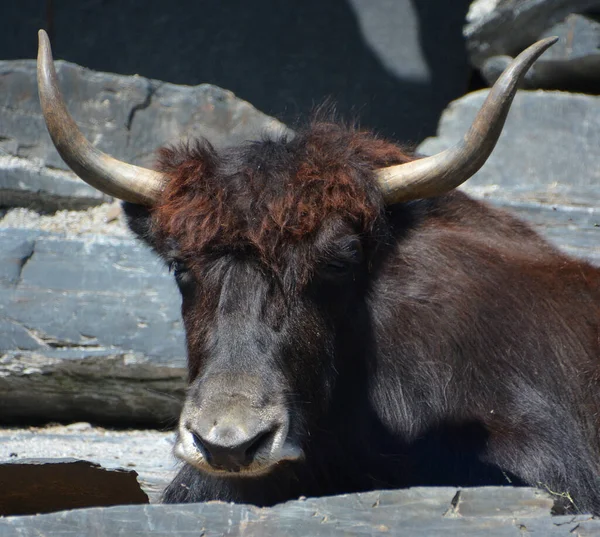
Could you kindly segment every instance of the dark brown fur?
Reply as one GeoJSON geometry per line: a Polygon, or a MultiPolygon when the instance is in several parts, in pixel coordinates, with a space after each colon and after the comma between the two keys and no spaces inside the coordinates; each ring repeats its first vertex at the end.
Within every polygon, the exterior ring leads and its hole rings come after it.
{"type": "Polygon", "coordinates": [[[326,494],[411,485],[459,485],[503,483],[506,475],[525,483],[572,495],[576,508],[600,513],[600,362],[600,270],[560,253],[519,220],[456,191],[442,197],[385,207],[373,177],[375,168],[411,160],[411,154],[372,135],[332,124],[315,124],[292,140],[264,141],[219,153],[205,143],[161,151],[160,169],[170,178],[162,202],[150,215],[130,205],[131,225],[166,258],[186,267],[180,278],[190,366],[190,397],[202,397],[201,384],[215,368],[253,367],[272,375],[254,345],[255,330],[268,328],[278,367],[271,366],[274,389],[288,394],[295,425],[292,431],[307,453],[304,463],[285,464],[262,479],[214,478],[185,466],[166,494],[166,501],[232,500],[267,505],[303,494],[326,494]],[[246,321],[243,330],[220,332],[217,324],[237,314],[246,321]],[[226,356],[218,348],[233,337],[230,348],[244,348],[246,355],[226,356]],[[360,241],[360,249],[347,252],[351,239],[360,241]],[[342,264],[345,272],[337,280],[331,271],[342,264]]]}
{"type": "Polygon", "coordinates": [[[161,204],[154,212],[156,229],[177,240],[182,256],[192,260],[201,250],[225,248],[252,248],[268,266],[276,271],[281,269],[281,256],[288,247],[312,239],[324,220],[336,215],[348,222],[361,233],[370,233],[381,210],[381,195],[373,185],[372,168],[407,162],[412,158],[397,146],[383,141],[369,133],[343,129],[334,124],[318,123],[311,128],[296,147],[286,150],[281,144],[273,143],[272,151],[282,152],[281,170],[273,170],[272,158],[268,150],[248,160],[232,174],[227,172],[229,162],[220,160],[213,148],[206,141],[161,150],[158,168],[170,178],[161,204]],[[275,172],[286,177],[273,182],[271,175],[275,172]],[[217,167],[226,169],[226,176],[218,172],[217,167]]]}

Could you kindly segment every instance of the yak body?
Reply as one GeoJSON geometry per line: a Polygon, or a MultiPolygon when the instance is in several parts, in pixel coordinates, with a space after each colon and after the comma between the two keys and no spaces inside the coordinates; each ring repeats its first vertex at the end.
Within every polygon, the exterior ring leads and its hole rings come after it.
{"type": "Polygon", "coordinates": [[[316,123],[290,140],[266,140],[218,152],[205,143],[161,151],[160,170],[169,178],[161,201],[153,210],[125,204],[131,227],[173,266],[181,291],[189,361],[189,404],[206,413],[243,392],[248,409],[274,403],[286,408],[286,439],[303,453],[294,460],[282,460],[260,475],[205,471],[186,463],[163,496],[166,502],[220,500],[269,505],[293,498],[418,485],[471,485],[525,483],[571,497],[576,510],[600,513],[599,378],[600,270],[560,253],[519,220],[455,191],[441,197],[385,206],[373,173],[377,168],[412,160],[411,154],[372,135],[330,123],[316,123]]]}

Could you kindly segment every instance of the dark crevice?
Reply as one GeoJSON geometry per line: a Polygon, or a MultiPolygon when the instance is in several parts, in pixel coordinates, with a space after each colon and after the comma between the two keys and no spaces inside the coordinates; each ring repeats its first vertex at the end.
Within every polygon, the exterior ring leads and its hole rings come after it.
{"type": "Polygon", "coordinates": [[[49,347],[57,349],[61,349],[72,348],[77,349],[84,348],[87,350],[103,350],[105,347],[95,344],[89,344],[82,342],[72,342],[63,340],[51,339],[53,338],[40,337],[49,347]]]}
{"type": "Polygon", "coordinates": [[[31,335],[51,348],[58,349],[67,349],[72,348],[76,349],[97,350],[105,350],[104,346],[97,344],[97,341],[87,343],[83,341],[77,342],[55,338],[43,333],[38,330],[30,328],[21,324],[21,326],[27,330],[31,335]]]}
{"type": "Polygon", "coordinates": [[[8,189],[0,190],[0,208],[4,208],[8,210],[20,207],[24,207],[44,215],[53,214],[57,211],[62,210],[83,210],[97,206],[109,200],[108,196],[88,197],[80,197],[78,198],[60,195],[56,195],[43,192],[26,192],[8,189]]]}
{"type": "Polygon", "coordinates": [[[22,277],[23,271],[25,267],[32,257],[35,252],[35,241],[31,243],[31,247],[30,251],[19,260],[19,270],[18,275],[16,281],[16,285],[19,285],[22,281],[22,277]]]}
{"type": "MultiPolygon", "coordinates": [[[[104,346],[97,344],[96,339],[88,336],[82,336],[94,341],[86,342],[75,342],[52,337],[44,333],[30,327],[18,320],[7,316],[0,316],[0,318],[8,321],[18,326],[24,330],[36,341],[42,346],[57,349],[68,349],[72,348],[76,349],[97,350],[105,350],[104,346]]],[[[26,258],[29,259],[33,253],[33,248],[32,253],[26,258]]]]}
{"type": "Polygon", "coordinates": [[[450,506],[443,516],[446,517],[455,518],[461,516],[459,512],[459,506],[461,498],[461,490],[458,490],[453,497],[451,501],[450,506]]]}
{"type": "Polygon", "coordinates": [[[53,171],[62,172],[66,174],[72,174],[75,176],[74,172],[71,172],[70,170],[56,166],[46,163],[45,162],[43,168],[53,171]]]}
{"type": "Polygon", "coordinates": [[[147,82],[147,92],[144,101],[140,103],[133,106],[130,111],[126,125],[126,130],[130,133],[133,122],[138,111],[146,109],[151,105],[152,99],[154,95],[159,88],[161,84],[153,84],[149,79],[147,82]]]}

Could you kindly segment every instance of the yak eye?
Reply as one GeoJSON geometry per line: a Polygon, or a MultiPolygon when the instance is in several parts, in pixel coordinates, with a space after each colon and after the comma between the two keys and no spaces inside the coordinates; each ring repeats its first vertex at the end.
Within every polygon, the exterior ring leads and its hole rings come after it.
{"type": "Polygon", "coordinates": [[[362,260],[362,245],[359,239],[354,237],[348,239],[341,245],[344,253],[348,258],[349,262],[358,263],[362,260]]]}
{"type": "Polygon", "coordinates": [[[327,274],[333,277],[337,277],[344,276],[353,272],[354,268],[362,261],[362,246],[359,240],[355,237],[350,237],[336,243],[330,250],[330,254],[324,267],[327,274]]]}
{"type": "Polygon", "coordinates": [[[172,272],[175,276],[183,270],[184,272],[185,268],[183,264],[180,260],[175,259],[171,259],[170,261],[169,259],[168,266],[169,272],[172,272]]]}
{"type": "Polygon", "coordinates": [[[168,262],[169,271],[172,272],[177,282],[180,287],[188,283],[191,281],[188,267],[181,260],[173,259],[168,262]]]}
{"type": "Polygon", "coordinates": [[[344,260],[334,260],[327,263],[327,267],[328,271],[335,272],[333,273],[343,274],[347,272],[352,268],[351,265],[344,260]]]}

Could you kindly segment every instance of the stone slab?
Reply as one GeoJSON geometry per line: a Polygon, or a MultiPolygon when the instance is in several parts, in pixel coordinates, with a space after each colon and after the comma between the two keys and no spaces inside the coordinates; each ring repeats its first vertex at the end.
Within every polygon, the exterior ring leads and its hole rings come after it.
{"type": "Polygon", "coordinates": [[[153,253],[136,239],[94,235],[71,237],[32,230],[0,230],[0,386],[0,422],[9,423],[56,420],[164,425],[171,424],[178,417],[186,380],[184,337],[179,311],[180,297],[172,277],[153,253]]]}
{"type": "Polygon", "coordinates": [[[13,427],[0,427],[0,461],[20,461],[28,459],[51,458],[62,458],[85,459],[108,469],[126,468],[137,472],[137,479],[142,489],[153,503],[158,502],[162,491],[175,476],[179,463],[172,454],[172,449],[175,439],[175,433],[171,431],[143,430],[112,430],[90,425],[89,423],[80,422],[67,425],[51,425],[40,427],[17,428],[13,427]]]}
{"type": "MultiPolygon", "coordinates": [[[[576,14],[572,14],[543,33],[540,38],[556,36],[560,39],[531,67],[520,86],[527,89],[555,89],[594,94],[600,93],[600,22],[593,18],[576,14]]],[[[509,56],[494,56],[485,60],[481,67],[482,75],[491,86],[513,59],[509,56]]]]}
{"type": "Polygon", "coordinates": [[[34,517],[10,517],[0,520],[0,532],[4,537],[88,535],[145,536],[189,535],[209,537],[226,536],[262,537],[270,535],[285,537],[329,537],[346,535],[365,536],[429,536],[437,535],[460,536],[521,537],[530,533],[549,536],[600,535],[600,521],[587,515],[553,517],[550,513],[553,502],[545,493],[532,489],[515,489],[508,486],[459,490],[455,488],[419,488],[391,491],[381,491],[293,501],[267,508],[212,502],[202,504],[129,506],[77,510],[34,517]]]}
{"type": "Polygon", "coordinates": [[[600,1],[596,0],[476,0],[471,5],[467,18],[467,23],[463,30],[472,64],[479,69],[487,58],[502,55],[515,56],[542,36],[544,32],[572,13],[582,13],[600,8],[600,1]]]}
{"type": "Polygon", "coordinates": [[[88,461],[72,459],[53,459],[46,458],[13,460],[0,464],[0,516],[39,514],[71,509],[119,505],[148,504],[148,497],[141,489],[136,479],[138,474],[133,470],[121,469],[106,469],[88,461]]]}
{"type": "Polygon", "coordinates": [[[545,56],[533,67],[533,81],[536,88],[557,89],[594,94],[600,93],[600,21],[597,15],[595,18],[576,14],[571,14],[550,28],[541,37],[559,36],[559,42],[548,50],[545,56]]]}
{"type": "Polygon", "coordinates": [[[0,207],[12,207],[19,206],[46,212],[68,208],[73,210],[82,209],[103,203],[112,199],[89,186],[70,172],[47,167],[38,159],[32,160],[3,154],[0,147],[0,207]]]}
{"type": "MultiPolygon", "coordinates": [[[[123,76],[93,71],[59,60],[56,64],[59,83],[69,110],[85,135],[93,145],[119,159],[135,164],[152,166],[157,148],[167,144],[198,137],[207,137],[217,147],[259,138],[266,132],[286,132],[286,128],[276,120],[261,113],[248,103],[237,98],[231,92],[206,84],[194,87],[176,85],[137,76],[123,76]]],[[[67,168],[55,149],[47,133],[38,99],[35,62],[31,60],[0,61],[0,206],[22,206],[47,211],[69,208],[77,209],[105,202],[109,198],[83,183],[67,168]]]]}

